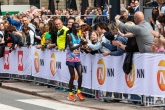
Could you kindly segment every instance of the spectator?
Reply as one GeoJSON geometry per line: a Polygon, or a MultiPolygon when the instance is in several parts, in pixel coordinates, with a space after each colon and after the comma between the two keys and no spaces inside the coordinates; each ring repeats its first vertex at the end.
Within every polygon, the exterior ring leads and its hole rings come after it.
{"type": "Polygon", "coordinates": [[[4,31],[5,29],[4,34],[5,46],[9,47],[9,52],[12,52],[13,49],[14,51],[17,47],[19,43],[19,37],[15,36],[16,32],[16,28],[14,26],[10,26],[8,21],[4,21],[4,31]]]}
{"type": "Polygon", "coordinates": [[[5,45],[4,36],[4,27],[3,23],[0,23],[0,58],[4,56],[5,45]]]}
{"type": "MultiPolygon", "coordinates": [[[[157,31],[153,31],[150,33],[154,34],[152,35],[160,39],[160,41],[164,44],[165,43],[165,39],[163,35],[157,31]]],[[[164,19],[165,19],[165,18],[164,17],[164,19]]]]}
{"type": "Polygon", "coordinates": [[[66,40],[67,32],[69,29],[63,25],[62,21],[60,20],[62,19],[57,18],[54,22],[56,29],[57,27],[58,32],[57,33],[57,37],[56,41],[57,43],[57,47],[55,47],[59,49],[57,50],[65,50],[66,46],[66,40]]]}
{"type": "MultiPolygon", "coordinates": [[[[99,40],[99,33],[96,31],[92,31],[90,38],[91,39],[86,40],[88,41],[88,44],[95,45],[99,44],[100,43],[99,40]]],[[[85,52],[89,53],[94,54],[98,53],[98,50],[93,50],[89,48],[86,48],[85,52]]]]}
{"type": "Polygon", "coordinates": [[[118,26],[124,31],[130,32],[134,34],[134,37],[136,37],[136,39],[138,46],[140,52],[143,53],[147,52],[151,52],[150,48],[150,44],[151,45],[153,44],[153,40],[154,36],[151,34],[152,28],[150,24],[144,20],[144,15],[143,13],[139,11],[140,12],[136,12],[134,16],[134,20],[137,25],[133,26],[129,26],[125,24],[124,24],[119,20],[120,16],[118,14],[115,18],[117,25],[118,26]]]}
{"type": "Polygon", "coordinates": [[[124,13],[122,10],[122,16],[120,17],[120,21],[123,21],[121,22],[126,23],[128,20],[128,16],[129,18],[128,13],[128,11],[124,11],[124,13]]]}
{"type": "Polygon", "coordinates": [[[36,28],[31,22],[30,24],[30,19],[29,21],[28,17],[23,17],[23,21],[24,27],[26,24],[29,28],[30,26],[30,28],[33,32],[35,36],[35,32],[36,28]]]}
{"type": "MultiPolygon", "coordinates": [[[[67,26],[69,29],[67,33],[70,34],[72,31],[72,25],[75,21],[75,18],[71,17],[68,19],[67,26]]],[[[79,33],[79,35],[80,35],[80,34],[79,33]]]]}
{"type": "Polygon", "coordinates": [[[162,28],[161,28],[159,33],[164,36],[165,36],[165,30],[164,32],[165,28],[165,16],[158,16],[157,19],[159,23],[160,23],[162,28]]]}
{"type": "Polygon", "coordinates": [[[46,10],[45,7],[42,7],[41,10],[41,16],[46,14],[46,10]]]}
{"type": "MultiPolygon", "coordinates": [[[[139,52],[138,46],[136,41],[135,37],[131,37],[131,38],[128,37],[128,40],[126,45],[125,45],[121,42],[117,40],[112,42],[114,43],[113,44],[114,46],[118,46],[119,47],[127,52],[139,52]]],[[[125,34],[124,34],[120,32],[122,31],[118,30],[119,35],[123,37],[127,36],[133,36],[133,34],[129,32],[128,32],[125,34]]],[[[130,26],[134,26],[135,24],[134,23],[129,21],[130,22],[126,22],[125,24],[130,26]]]]}
{"type": "Polygon", "coordinates": [[[46,47],[50,49],[55,47],[57,43],[56,42],[57,34],[57,30],[54,25],[54,21],[52,20],[51,19],[48,23],[49,27],[49,31],[47,35],[45,36],[50,36],[50,38],[47,38],[52,41],[48,44],[50,45],[46,45],[48,46],[46,47]]]}
{"type": "MultiPolygon", "coordinates": [[[[110,50],[108,51],[106,51],[102,54],[105,56],[109,55],[118,56],[122,55],[125,51],[119,47],[112,44],[108,44],[103,42],[102,41],[101,39],[102,45],[106,48],[110,50]]],[[[114,40],[111,42],[118,40],[116,41],[120,41],[122,44],[126,45],[127,41],[127,38],[125,38],[121,37],[118,33],[118,29],[116,25],[113,23],[108,26],[110,31],[112,34],[113,36],[114,34],[114,40]]]]}
{"type": "Polygon", "coordinates": [[[150,17],[148,18],[152,27],[153,27],[153,30],[155,30],[159,32],[161,31],[161,25],[157,19],[158,15],[159,17],[159,12],[158,8],[154,8],[152,11],[152,17],[150,17]]]}
{"type": "Polygon", "coordinates": [[[91,27],[87,24],[83,24],[82,26],[81,24],[82,37],[83,38],[87,40],[90,39],[91,27]]]}
{"type": "MultiPolygon", "coordinates": [[[[100,35],[101,38],[102,36],[102,42],[109,44],[110,44],[110,41],[107,39],[105,37],[104,32],[105,34],[108,30],[107,24],[104,22],[100,22],[97,26],[97,30],[100,35]]],[[[99,54],[100,53],[104,53],[105,51],[109,52],[109,50],[101,45],[100,41],[99,43],[95,44],[96,45],[90,44],[88,44],[88,47],[94,51],[97,50],[99,54]]]]}
{"type": "Polygon", "coordinates": [[[7,20],[9,21],[10,25],[16,26],[17,30],[20,30],[21,26],[21,23],[20,22],[15,20],[10,17],[9,13],[6,13],[7,20]]]}
{"type": "Polygon", "coordinates": [[[165,15],[165,0],[157,0],[158,4],[159,16],[163,17],[161,16],[165,15]]]}
{"type": "Polygon", "coordinates": [[[37,45],[36,48],[40,49],[40,47],[43,52],[45,47],[46,48],[45,42],[46,38],[47,33],[48,35],[49,29],[49,25],[47,24],[40,24],[40,31],[42,35],[41,38],[41,44],[37,45]]]}
{"type": "Polygon", "coordinates": [[[35,32],[36,36],[34,38],[34,45],[37,45],[41,43],[41,37],[42,35],[40,31],[39,26],[40,22],[38,17],[34,18],[34,23],[32,24],[34,24],[36,28],[35,32]]]}
{"type": "Polygon", "coordinates": [[[32,17],[35,12],[34,7],[33,5],[30,9],[30,16],[32,17]]]}
{"type": "Polygon", "coordinates": [[[150,47],[152,52],[165,52],[164,46],[163,45],[159,38],[155,37],[154,40],[154,45],[151,45],[150,47]]]}
{"type": "Polygon", "coordinates": [[[128,21],[130,21],[134,22],[134,8],[130,7],[127,8],[129,14],[128,21]]]}
{"type": "Polygon", "coordinates": [[[139,11],[140,11],[139,2],[138,0],[137,0],[133,3],[135,3],[134,11],[135,13],[139,11]]]}
{"type": "Polygon", "coordinates": [[[22,31],[25,33],[26,37],[25,38],[25,43],[24,44],[29,48],[31,48],[34,43],[34,34],[30,28],[31,27],[25,26],[24,27],[22,31]]]}
{"type": "Polygon", "coordinates": [[[134,2],[130,2],[130,6],[127,7],[132,7],[134,10],[135,4],[134,2]]]}

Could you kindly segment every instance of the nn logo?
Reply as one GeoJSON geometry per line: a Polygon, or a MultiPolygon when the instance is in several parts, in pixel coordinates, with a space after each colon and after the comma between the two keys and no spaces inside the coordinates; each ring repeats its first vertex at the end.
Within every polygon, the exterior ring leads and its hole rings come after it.
{"type": "Polygon", "coordinates": [[[132,63],[132,69],[128,75],[126,73],[125,76],[125,80],[128,87],[131,88],[135,85],[134,84],[136,78],[139,79],[144,79],[145,76],[144,69],[136,69],[134,63],[132,63]],[[137,72],[137,77],[136,75],[137,72]]]}
{"type": "Polygon", "coordinates": [[[78,80],[78,74],[75,68],[74,71],[75,73],[74,80],[78,80]]]}
{"type": "Polygon", "coordinates": [[[97,76],[97,79],[99,84],[102,85],[104,84],[106,77],[106,66],[103,59],[100,59],[97,64],[98,64],[97,73],[96,72],[97,76]]]}
{"type": "Polygon", "coordinates": [[[34,57],[34,64],[36,72],[39,72],[40,68],[40,66],[44,66],[44,59],[40,59],[39,53],[37,52],[35,52],[34,57]]]}
{"type": "Polygon", "coordinates": [[[18,69],[19,71],[23,71],[23,51],[18,51],[18,69]]]}
{"type": "Polygon", "coordinates": [[[83,65],[82,66],[82,73],[86,73],[87,75],[87,66],[83,65]]]}
{"type": "Polygon", "coordinates": [[[135,67],[133,62],[132,64],[132,69],[128,75],[126,73],[125,75],[125,79],[126,83],[129,88],[132,88],[134,84],[136,75],[136,72],[135,67]]]}
{"type": "MultiPolygon", "coordinates": [[[[165,91],[165,70],[159,70],[157,74],[157,82],[159,87],[161,91],[165,91]]],[[[161,60],[158,65],[160,67],[165,67],[165,60],[161,60]]]]}
{"type": "Polygon", "coordinates": [[[9,60],[9,52],[10,51],[6,50],[4,52],[4,69],[9,70],[10,65],[9,60]]]}
{"type": "Polygon", "coordinates": [[[56,57],[54,53],[51,54],[50,68],[52,76],[55,76],[56,70],[57,69],[61,69],[61,62],[57,62],[56,59],[56,57]]]}
{"type": "Polygon", "coordinates": [[[51,73],[54,77],[55,73],[56,69],[55,70],[56,66],[56,57],[54,53],[51,55],[50,67],[51,73]]]}
{"type": "Polygon", "coordinates": [[[34,65],[36,72],[39,72],[40,68],[40,58],[38,52],[35,52],[34,57],[35,55],[34,60],[34,65]]]}

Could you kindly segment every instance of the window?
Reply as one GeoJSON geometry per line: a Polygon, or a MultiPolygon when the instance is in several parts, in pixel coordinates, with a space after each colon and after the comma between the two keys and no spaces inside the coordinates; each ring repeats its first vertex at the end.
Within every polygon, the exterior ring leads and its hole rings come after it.
{"type": "Polygon", "coordinates": [[[40,8],[40,0],[29,0],[30,5],[33,5],[37,7],[38,8],[40,8]]]}

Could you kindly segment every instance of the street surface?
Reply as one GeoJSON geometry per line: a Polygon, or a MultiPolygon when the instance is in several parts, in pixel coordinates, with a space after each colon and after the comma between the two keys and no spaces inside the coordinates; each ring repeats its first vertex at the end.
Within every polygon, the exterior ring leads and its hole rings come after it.
{"type": "Polygon", "coordinates": [[[59,103],[59,102],[54,101],[41,98],[30,95],[25,95],[27,94],[20,93],[13,91],[2,89],[0,87],[0,110],[90,110],[89,108],[85,108],[71,105],[59,103]]]}

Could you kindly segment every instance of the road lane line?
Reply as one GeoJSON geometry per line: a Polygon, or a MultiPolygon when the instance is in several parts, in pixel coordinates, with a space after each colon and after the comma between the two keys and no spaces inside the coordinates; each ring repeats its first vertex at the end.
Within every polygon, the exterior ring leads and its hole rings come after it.
{"type": "Polygon", "coordinates": [[[80,107],[66,104],[58,103],[60,102],[55,102],[47,100],[41,99],[23,99],[25,100],[20,99],[22,100],[17,100],[17,101],[26,103],[38,106],[52,109],[59,110],[66,110],[67,107],[67,110],[91,110],[88,108],[80,107]]]}

